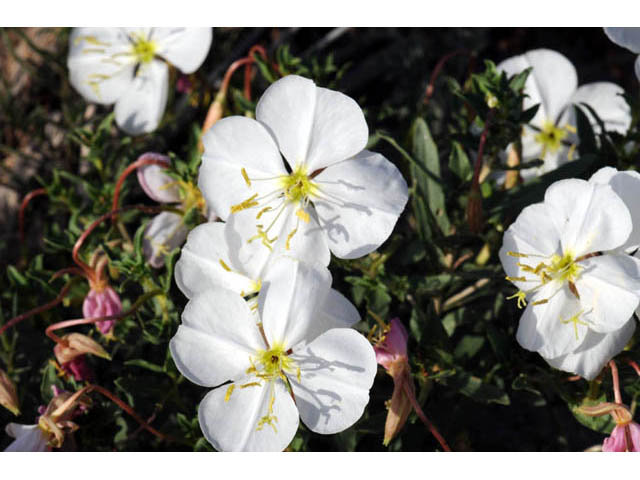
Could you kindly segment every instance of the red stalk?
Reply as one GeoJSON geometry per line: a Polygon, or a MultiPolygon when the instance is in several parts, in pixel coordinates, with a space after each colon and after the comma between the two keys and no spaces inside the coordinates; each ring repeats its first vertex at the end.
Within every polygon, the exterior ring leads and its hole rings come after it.
{"type": "Polygon", "coordinates": [[[466,55],[471,57],[472,53],[465,49],[458,49],[446,54],[439,60],[434,69],[430,78],[430,81],[425,91],[425,97],[423,102],[426,106],[428,104],[435,91],[435,83],[443,68],[446,63],[452,58],[458,55],[466,55]]]}
{"type": "Polygon", "coordinates": [[[25,241],[24,230],[24,220],[26,208],[32,199],[38,196],[46,195],[47,193],[44,188],[40,188],[32,191],[27,194],[22,201],[19,210],[18,218],[18,222],[19,238],[22,245],[25,241]]]}
{"type": "Polygon", "coordinates": [[[408,382],[404,382],[403,387],[406,395],[410,401],[413,408],[416,413],[420,419],[426,426],[445,452],[452,452],[446,441],[443,437],[439,432],[433,423],[427,418],[422,409],[418,403],[414,395],[409,386],[408,382]]]}

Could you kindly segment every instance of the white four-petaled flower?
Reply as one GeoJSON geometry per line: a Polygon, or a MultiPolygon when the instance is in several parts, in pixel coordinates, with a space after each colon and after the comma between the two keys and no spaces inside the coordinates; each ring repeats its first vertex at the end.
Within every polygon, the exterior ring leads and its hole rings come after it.
{"type": "MultiPolygon", "coordinates": [[[[577,72],[571,62],[563,55],[556,51],[545,49],[537,49],[505,60],[497,66],[498,70],[514,75],[528,68],[533,67],[524,87],[525,98],[523,104],[525,110],[537,104],[541,104],[534,117],[524,129],[522,136],[522,162],[540,159],[544,162],[541,166],[520,170],[521,176],[526,179],[552,171],[560,165],[577,157],[577,142],[575,113],[572,105],[584,103],[593,108],[603,122],[607,131],[613,131],[625,134],[631,122],[630,109],[621,94],[625,91],[617,85],[609,82],[595,82],[578,87],[577,72]]],[[[584,111],[591,123],[594,131],[600,131],[597,122],[588,111],[584,111]]]]}
{"type": "Polygon", "coordinates": [[[256,108],[256,120],[235,116],[219,120],[203,138],[205,150],[199,177],[199,186],[208,204],[224,221],[232,214],[238,216],[237,225],[251,225],[253,233],[246,241],[258,241],[270,250],[282,250],[297,257],[325,264],[329,264],[330,250],[339,258],[358,258],[371,252],[387,239],[408,199],[407,184],[396,167],[381,155],[364,150],[368,139],[368,128],[362,111],[355,101],[341,93],[318,87],[310,80],[289,74],[266,89],[256,108]]]}
{"type": "MultiPolygon", "coordinates": [[[[206,437],[217,450],[280,451],[288,445],[297,431],[299,418],[314,432],[329,434],[341,431],[349,427],[360,418],[369,399],[369,393],[376,371],[375,353],[367,339],[351,328],[337,328],[320,313],[326,309],[331,280],[328,270],[307,265],[300,262],[277,262],[271,270],[273,277],[265,281],[258,298],[260,324],[245,300],[234,291],[218,288],[196,294],[188,303],[183,313],[181,326],[170,344],[173,359],[181,373],[196,384],[216,388],[206,395],[200,405],[198,414],[201,427],[206,437]]],[[[350,327],[352,319],[344,322],[344,327],[350,327]]]]}
{"type": "MultiPolygon", "coordinates": [[[[605,27],[604,30],[608,37],[615,43],[626,48],[635,54],[640,54],[640,29],[639,27],[605,27]]],[[[640,55],[639,55],[635,62],[635,73],[640,81],[640,55]]]]}
{"type": "Polygon", "coordinates": [[[115,118],[118,125],[126,132],[133,135],[151,132],[158,126],[164,112],[167,100],[169,71],[167,61],[185,73],[193,73],[205,59],[212,41],[212,28],[156,28],[75,28],[71,34],[68,64],[71,84],[89,101],[104,104],[115,104],[115,118]]]}
{"type": "Polygon", "coordinates": [[[640,302],[640,261],[624,253],[623,249],[627,243],[632,232],[632,218],[624,202],[608,184],[569,179],[556,182],[546,190],[544,202],[527,206],[505,233],[500,258],[508,277],[520,290],[515,296],[520,307],[528,302],[519,324],[517,340],[526,349],[538,352],[553,365],[577,371],[586,378],[593,378],[608,359],[606,358],[632,330],[629,321],[640,302]],[[578,354],[591,349],[592,357],[578,354]],[[607,336],[615,332],[616,337],[607,336]]]}

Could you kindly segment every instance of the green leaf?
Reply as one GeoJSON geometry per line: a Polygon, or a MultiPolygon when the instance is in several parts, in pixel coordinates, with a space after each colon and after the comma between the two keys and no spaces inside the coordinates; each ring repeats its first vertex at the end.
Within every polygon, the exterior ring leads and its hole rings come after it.
{"type": "Polygon", "coordinates": [[[456,347],[454,351],[454,357],[464,360],[473,358],[481,349],[484,345],[485,341],[485,337],[474,335],[465,335],[460,341],[456,347]]]}
{"type": "Polygon", "coordinates": [[[457,390],[464,395],[469,397],[476,401],[484,403],[494,403],[507,406],[510,405],[510,399],[506,392],[494,385],[485,383],[478,377],[474,376],[467,372],[459,372],[451,377],[439,379],[439,381],[457,390]]]}
{"type": "Polygon", "coordinates": [[[419,188],[426,200],[427,204],[443,234],[448,235],[450,227],[450,223],[446,212],[445,197],[442,184],[440,162],[437,146],[433,140],[426,122],[421,118],[417,118],[412,127],[412,151],[415,162],[410,166],[412,175],[417,181],[419,188]],[[420,164],[421,168],[418,168],[414,163],[420,164]]]}
{"type": "Polygon", "coordinates": [[[124,366],[136,366],[148,370],[159,373],[163,373],[164,369],[162,366],[154,364],[150,362],[143,359],[131,359],[133,360],[128,360],[124,362],[124,366]]]}
{"type": "Polygon", "coordinates": [[[21,273],[12,265],[8,265],[6,269],[7,274],[10,280],[13,285],[18,285],[24,287],[28,287],[28,281],[26,277],[21,273]]]}
{"type": "Polygon", "coordinates": [[[463,181],[466,182],[471,180],[473,171],[472,172],[472,167],[467,155],[462,146],[458,141],[453,141],[452,148],[449,158],[449,167],[453,173],[463,181]]]}

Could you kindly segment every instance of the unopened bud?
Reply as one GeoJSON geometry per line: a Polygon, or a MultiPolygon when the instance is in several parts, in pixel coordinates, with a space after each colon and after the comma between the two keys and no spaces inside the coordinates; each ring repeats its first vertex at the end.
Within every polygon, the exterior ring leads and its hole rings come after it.
{"type": "Polygon", "coordinates": [[[394,390],[389,405],[384,431],[383,445],[387,446],[391,441],[403,428],[412,409],[411,402],[405,391],[405,383],[410,391],[414,391],[413,382],[410,375],[408,363],[405,362],[395,368],[393,377],[394,381],[394,390]]]}
{"type": "Polygon", "coordinates": [[[6,408],[16,416],[20,413],[18,405],[18,400],[15,386],[4,370],[0,369],[0,405],[6,408]]]}
{"type": "Polygon", "coordinates": [[[77,333],[72,333],[62,337],[62,342],[57,344],[54,348],[54,353],[58,362],[64,365],[80,355],[86,354],[90,354],[110,360],[109,354],[96,341],[85,335],[77,333]]]}

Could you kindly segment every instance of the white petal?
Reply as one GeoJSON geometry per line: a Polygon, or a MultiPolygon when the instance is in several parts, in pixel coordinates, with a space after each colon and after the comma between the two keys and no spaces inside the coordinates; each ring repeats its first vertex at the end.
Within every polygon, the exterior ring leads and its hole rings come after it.
{"type": "MultiPolygon", "coordinates": [[[[200,426],[207,440],[219,451],[281,451],[288,446],[297,431],[299,420],[298,412],[295,404],[283,382],[279,380],[265,386],[239,387],[244,383],[238,381],[228,401],[224,401],[228,387],[223,386],[208,393],[199,405],[198,412],[200,426]],[[258,422],[268,412],[272,389],[275,399],[273,406],[273,415],[277,418],[275,429],[268,425],[258,430],[258,422]]],[[[246,384],[256,379],[246,379],[246,384]]]]}
{"type": "MultiPolygon", "coordinates": [[[[550,211],[544,203],[537,203],[524,208],[513,224],[508,228],[503,237],[503,244],[499,252],[499,257],[507,276],[516,278],[524,276],[525,278],[532,277],[529,273],[524,271],[519,264],[527,265],[535,268],[543,259],[536,256],[548,257],[560,252],[560,238],[555,226],[550,217],[550,211]],[[523,254],[529,256],[523,258],[508,254],[523,254]]],[[[513,282],[519,289],[524,291],[533,287],[531,282],[513,282]]]]}
{"type": "MultiPolygon", "coordinates": [[[[146,165],[137,169],[137,177],[140,185],[146,194],[155,201],[162,203],[177,203],[181,201],[179,188],[175,179],[165,173],[166,169],[159,165],[151,164],[153,165],[146,165]]],[[[167,167],[171,164],[167,158],[167,160],[167,167]]]]}
{"type": "Polygon", "coordinates": [[[255,194],[261,196],[279,188],[281,184],[276,180],[268,181],[259,179],[276,177],[287,174],[281,156],[273,139],[264,127],[255,120],[239,116],[231,116],[218,121],[203,137],[204,153],[198,181],[198,185],[208,205],[225,221],[228,217],[232,205],[238,204],[255,194]],[[251,187],[247,186],[241,171],[244,167],[247,175],[253,179],[251,187]]]}
{"type": "Polygon", "coordinates": [[[162,118],[166,106],[168,90],[168,66],[164,61],[154,60],[147,64],[140,65],[136,75],[130,87],[117,101],[115,107],[115,119],[120,128],[130,135],[137,135],[150,132],[156,129],[162,118]]]}
{"type": "Polygon", "coordinates": [[[42,452],[47,450],[47,440],[38,426],[39,425],[25,425],[12,423],[8,423],[5,429],[7,434],[16,439],[3,451],[8,452],[42,452]]]}
{"type": "Polygon", "coordinates": [[[353,156],[364,148],[368,139],[368,128],[362,111],[355,101],[342,93],[318,87],[310,80],[294,75],[289,75],[272,84],[265,92],[256,107],[256,119],[267,126],[273,134],[283,155],[293,169],[298,165],[305,164],[309,169],[309,173],[353,156]]]}
{"type": "Polygon", "coordinates": [[[556,182],[549,187],[545,194],[545,203],[553,210],[551,217],[560,233],[563,252],[573,254],[575,258],[594,252],[611,250],[622,246],[628,239],[632,229],[631,217],[627,208],[623,202],[608,185],[600,185],[577,179],[568,179],[556,182]]]}
{"type": "Polygon", "coordinates": [[[565,285],[551,295],[548,294],[555,288],[547,283],[542,293],[534,298],[539,299],[546,298],[548,303],[536,305],[529,303],[520,320],[516,338],[522,347],[532,351],[537,351],[545,357],[556,357],[575,350],[584,340],[588,329],[582,316],[578,318],[580,322],[572,323],[570,319],[581,312],[581,304],[565,285]]]}
{"type": "Polygon", "coordinates": [[[636,59],[635,64],[635,72],[638,79],[639,81],[640,79],[640,56],[636,59]]]}
{"type": "Polygon", "coordinates": [[[282,256],[272,263],[263,280],[263,284],[258,299],[265,335],[270,345],[281,344],[287,349],[295,346],[302,341],[312,342],[311,334],[318,334],[317,328],[314,324],[330,290],[331,280],[331,274],[325,266],[313,265],[282,256]]]}
{"type": "Polygon", "coordinates": [[[508,59],[498,65],[498,69],[505,71],[509,76],[518,73],[529,67],[534,67],[526,82],[524,91],[529,97],[524,100],[523,108],[526,109],[538,103],[542,104],[531,124],[540,127],[544,121],[555,122],[577,88],[577,74],[574,66],[565,56],[558,52],[546,49],[531,50],[523,55],[508,59]]]}
{"type": "Polygon", "coordinates": [[[636,320],[632,318],[620,329],[610,333],[605,334],[589,331],[583,344],[574,352],[560,357],[549,359],[545,359],[550,365],[558,369],[577,374],[588,380],[593,380],[613,357],[622,351],[632,337],[636,327],[636,320]]]}
{"type": "Polygon", "coordinates": [[[175,282],[188,299],[200,292],[218,287],[226,288],[244,296],[254,291],[254,278],[250,277],[244,266],[238,259],[237,251],[242,243],[237,234],[225,224],[220,222],[209,222],[196,226],[189,234],[186,243],[181,252],[181,256],[175,267],[175,282]]]}
{"type": "Polygon", "coordinates": [[[152,219],[147,226],[143,235],[143,253],[149,264],[155,268],[161,268],[164,264],[164,256],[180,246],[184,242],[188,231],[186,226],[184,225],[182,216],[173,212],[161,212],[152,219]]]}
{"type": "Polygon", "coordinates": [[[209,51],[211,45],[213,34],[212,28],[157,27],[151,32],[151,37],[157,44],[158,54],[186,74],[194,73],[204,61],[209,51]]]}
{"type": "Polygon", "coordinates": [[[635,53],[640,53],[640,28],[636,27],[605,27],[604,30],[607,36],[615,43],[630,50],[635,53]]]}
{"type": "Polygon", "coordinates": [[[325,434],[333,434],[349,428],[360,418],[369,400],[369,392],[377,371],[374,349],[364,336],[351,329],[332,329],[319,337],[300,351],[295,351],[291,356],[300,369],[301,377],[299,382],[293,375],[289,376],[298,409],[303,422],[314,432],[325,434]]]}
{"type": "Polygon", "coordinates": [[[627,241],[621,248],[626,251],[637,249],[640,244],[640,208],[638,208],[638,200],[640,193],[640,173],[631,170],[619,172],[614,168],[610,167],[603,167],[594,174],[589,180],[591,182],[610,185],[614,191],[623,201],[629,210],[632,221],[633,229],[627,241]]]}
{"type": "Polygon", "coordinates": [[[70,84],[86,99],[91,102],[106,104],[113,103],[124,94],[133,80],[135,64],[135,57],[129,54],[132,50],[126,32],[118,28],[74,28],[70,37],[68,63],[70,84]]]}
{"type": "Polygon", "coordinates": [[[406,182],[397,168],[382,155],[365,150],[351,159],[329,166],[313,179],[320,190],[313,202],[319,217],[320,224],[326,232],[330,249],[337,257],[349,259],[362,257],[379,247],[390,235],[408,199],[408,188],[406,182]]]}
{"type": "Polygon", "coordinates": [[[187,304],[182,314],[182,323],[170,343],[171,354],[179,371],[191,381],[199,385],[212,387],[228,380],[236,380],[244,377],[246,369],[251,365],[250,358],[257,350],[266,348],[247,302],[236,293],[222,287],[196,294],[187,304]]]}
{"type": "MultiPolygon", "coordinates": [[[[596,82],[581,86],[577,89],[570,102],[575,105],[578,105],[587,116],[591,122],[592,127],[596,133],[600,133],[600,127],[595,119],[588,110],[579,104],[585,103],[593,108],[605,125],[606,130],[612,132],[617,132],[625,135],[631,123],[631,115],[630,108],[622,96],[624,89],[614,83],[608,82],[596,82]]],[[[571,109],[567,109],[567,113],[571,112],[571,117],[575,116],[571,109]]],[[[575,127],[575,122],[569,120],[565,123],[572,123],[575,127]]]]}
{"type": "Polygon", "coordinates": [[[601,333],[611,332],[619,329],[630,319],[640,302],[640,260],[624,254],[607,254],[589,258],[579,263],[585,268],[576,281],[575,285],[585,309],[585,318],[590,324],[590,328],[601,333]]]}

